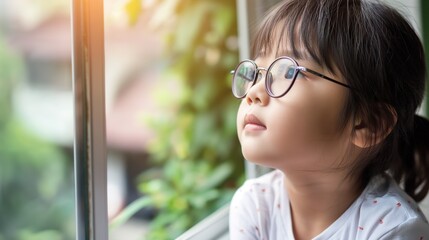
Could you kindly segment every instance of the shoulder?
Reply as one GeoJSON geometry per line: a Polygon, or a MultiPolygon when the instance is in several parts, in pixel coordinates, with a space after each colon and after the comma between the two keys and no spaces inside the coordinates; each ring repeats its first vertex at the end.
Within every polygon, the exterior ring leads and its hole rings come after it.
{"type": "Polygon", "coordinates": [[[377,210],[376,212],[383,216],[389,216],[389,214],[393,214],[397,216],[401,216],[403,221],[414,218],[420,218],[427,222],[427,221],[419,207],[417,203],[401,189],[398,185],[390,176],[386,175],[374,177],[367,187],[363,196],[363,202],[362,207],[368,208],[370,210],[377,210]]]}
{"type": "Polygon", "coordinates": [[[416,202],[405,193],[396,183],[393,179],[386,175],[374,177],[368,185],[363,194],[361,195],[362,201],[357,213],[359,216],[359,224],[358,228],[362,234],[368,237],[367,239],[378,239],[387,235],[391,237],[396,235],[400,232],[407,231],[411,229],[417,233],[419,229],[426,229],[426,235],[429,230],[429,226],[427,221],[416,202]]]}
{"type": "Polygon", "coordinates": [[[429,239],[429,225],[427,222],[420,218],[412,218],[398,225],[390,231],[386,233],[380,239],[386,240],[397,239],[405,240],[412,239],[429,239]]]}

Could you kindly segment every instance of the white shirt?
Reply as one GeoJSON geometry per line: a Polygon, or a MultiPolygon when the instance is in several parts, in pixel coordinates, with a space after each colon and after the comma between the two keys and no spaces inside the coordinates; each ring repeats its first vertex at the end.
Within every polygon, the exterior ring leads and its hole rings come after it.
{"type": "MultiPolygon", "coordinates": [[[[394,180],[387,176],[377,176],[372,179],[362,193],[342,215],[326,229],[313,239],[317,240],[328,239],[349,240],[362,239],[366,240],[371,239],[402,239],[429,240],[429,224],[416,203],[405,193],[399,187],[394,180]]],[[[267,240],[287,240],[294,239],[292,227],[288,196],[285,190],[283,172],[276,170],[258,178],[248,180],[236,191],[230,206],[230,240],[250,240],[254,239],[267,240]]]]}

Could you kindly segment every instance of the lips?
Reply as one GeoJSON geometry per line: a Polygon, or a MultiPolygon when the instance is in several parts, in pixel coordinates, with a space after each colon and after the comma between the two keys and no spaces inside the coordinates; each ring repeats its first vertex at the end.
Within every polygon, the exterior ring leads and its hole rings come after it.
{"type": "Polygon", "coordinates": [[[255,115],[251,114],[246,114],[245,118],[244,119],[244,124],[245,128],[248,128],[254,130],[262,130],[266,129],[266,127],[255,115]]]}

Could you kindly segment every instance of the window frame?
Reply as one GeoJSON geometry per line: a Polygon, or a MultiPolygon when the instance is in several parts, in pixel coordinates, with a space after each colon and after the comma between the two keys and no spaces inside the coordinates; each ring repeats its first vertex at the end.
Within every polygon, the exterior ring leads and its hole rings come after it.
{"type": "Polygon", "coordinates": [[[72,71],[75,119],[74,153],[76,229],[76,239],[108,240],[107,195],[107,172],[105,108],[104,33],[104,15],[103,0],[71,0],[72,54],[72,71]]]}

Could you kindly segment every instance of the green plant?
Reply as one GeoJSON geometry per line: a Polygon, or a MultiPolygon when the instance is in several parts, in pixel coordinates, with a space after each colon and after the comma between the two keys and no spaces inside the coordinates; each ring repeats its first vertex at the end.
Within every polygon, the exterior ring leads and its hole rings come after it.
{"type": "Polygon", "coordinates": [[[147,237],[149,239],[170,239],[179,235],[186,229],[193,225],[197,219],[202,219],[209,213],[217,209],[230,200],[233,193],[232,189],[216,189],[231,173],[232,169],[230,164],[223,164],[214,168],[204,161],[194,163],[190,161],[183,162],[177,159],[178,161],[167,161],[161,171],[158,169],[153,169],[144,173],[141,177],[140,191],[147,195],[141,198],[128,207],[124,213],[111,224],[115,225],[120,224],[125,221],[142,207],[153,206],[160,210],[158,214],[151,224],[151,230],[147,237]]]}
{"type": "Polygon", "coordinates": [[[0,239],[9,240],[72,239],[74,235],[73,226],[73,214],[74,210],[73,189],[71,182],[71,176],[68,171],[65,154],[50,143],[42,140],[32,134],[14,117],[11,107],[11,94],[14,81],[21,77],[22,65],[19,58],[9,51],[0,34],[0,167],[0,239]]]}
{"type": "Polygon", "coordinates": [[[64,181],[71,175],[67,173],[66,163],[64,155],[53,146],[41,140],[29,133],[16,120],[12,120],[0,129],[0,156],[1,162],[0,177],[0,238],[21,240],[34,239],[43,232],[58,235],[63,239],[71,239],[73,235],[70,231],[73,224],[73,197],[72,186],[64,181]]]}
{"type": "Polygon", "coordinates": [[[165,32],[167,52],[170,60],[169,66],[157,92],[158,101],[169,114],[160,116],[147,115],[147,122],[156,133],[156,137],[148,150],[157,166],[143,174],[138,184],[143,196],[123,212],[112,225],[120,224],[142,207],[150,205],[158,208],[158,213],[152,224],[148,239],[172,239],[230,200],[233,190],[242,179],[244,167],[241,153],[235,130],[235,115],[238,102],[232,96],[230,88],[230,72],[238,61],[236,37],[236,16],[235,1],[223,0],[186,0],[160,1],[149,9],[142,8],[140,1],[130,0],[127,8],[131,22],[137,21],[138,15],[142,11],[154,13],[150,16],[150,23],[165,32]],[[174,78],[174,87],[170,84],[174,78]]]}

